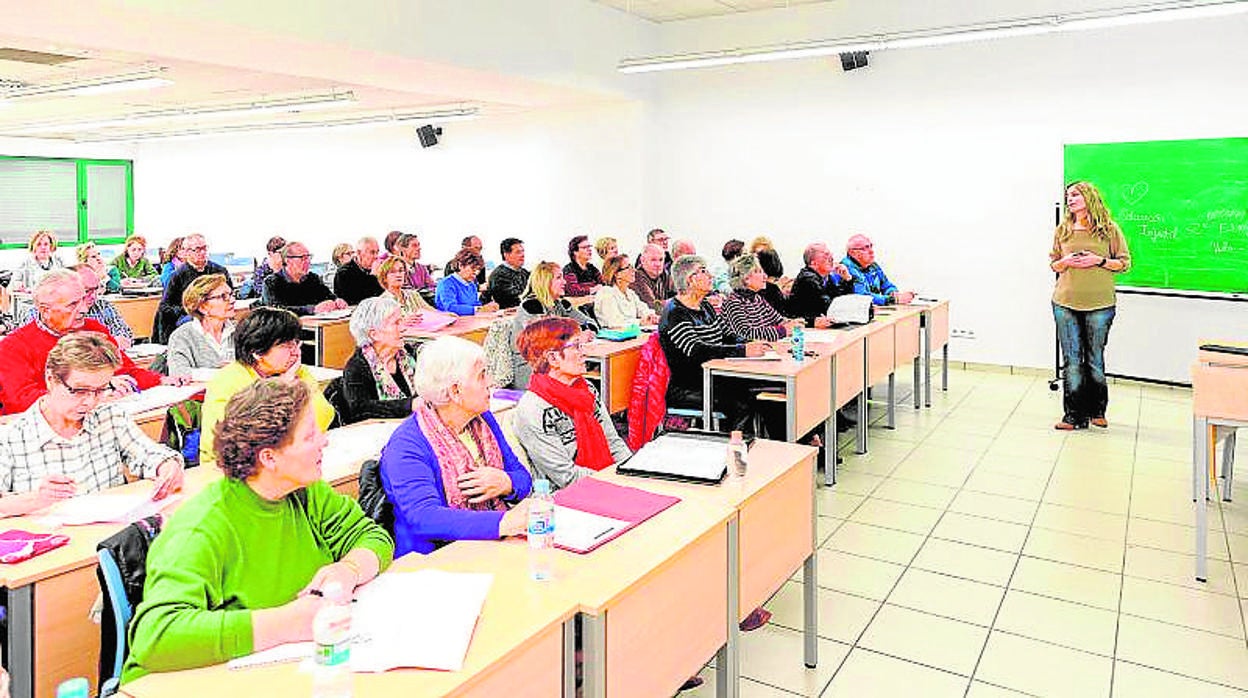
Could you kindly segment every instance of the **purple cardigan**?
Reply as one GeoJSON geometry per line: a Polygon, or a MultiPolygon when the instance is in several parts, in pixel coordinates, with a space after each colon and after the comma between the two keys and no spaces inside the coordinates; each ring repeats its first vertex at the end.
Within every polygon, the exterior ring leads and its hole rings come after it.
{"type": "MultiPolygon", "coordinates": [[[[394,509],[395,558],[413,551],[424,554],[434,551],[438,543],[457,540],[496,540],[503,512],[452,509],[448,506],[442,482],[441,469],[430,444],[421,430],[416,416],[412,415],[401,424],[382,451],[380,461],[380,474],[385,492],[394,509]]],[[[531,489],[531,476],[508,445],[494,416],[488,410],[482,416],[500,446],[505,471],[511,478],[513,492],[505,501],[516,502],[527,496],[531,489]]]]}

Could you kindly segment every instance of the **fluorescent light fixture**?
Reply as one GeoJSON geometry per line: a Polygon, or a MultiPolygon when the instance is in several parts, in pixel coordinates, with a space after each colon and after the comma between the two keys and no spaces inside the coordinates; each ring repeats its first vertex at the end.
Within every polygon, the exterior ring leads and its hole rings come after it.
{"type": "Polygon", "coordinates": [[[1198,0],[1177,0],[1172,2],[1126,7],[1102,11],[1033,17],[1000,22],[887,34],[870,35],[815,41],[640,58],[628,58],[619,62],[618,71],[624,73],[642,73],[827,56],[859,51],[880,51],[945,45],[1062,32],[1083,31],[1140,24],[1225,16],[1248,12],[1248,0],[1225,0],[1210,2],[1198,0]]]}
{"type": "Polygon", "coordinates": [[[264,114],[298,112],[328,109],[356,104],[353,92],[347,91],[293,98],[274,99],[232,104],[158,110],[138,113],[114,118],[75,122],[57,122],[36,124],[11,128],[0,128],[0,132],[22,135],[91,131],[113,128],[138,126],[154,123],[242,117],[264,114]]]}
{"type": "Polygon", "coordinates": [[[162,76],[164,68],[147,68],[142,70],[106,76],[99,76],[43,85],[34,85],[14,90],[5,95],[6,99],[18,99],[38,97],[51,97],[100,94],[132,90],[149,89],[173,84],[173,81],[162,76]]]}
{"type": "Polygon", "coordinates": [[[480,115],[478,107],[463,107],[413,112],[399,112],[330,120],[279,122],[252,124],[227,125],[172,131],[79,138],[76,142],[88,143],[148,141],[184,139],[217,135],[225,135],[280,131],[307,131],[312,130],[378,127],[416,121],[444,123],[474,119],[480,115]]]}

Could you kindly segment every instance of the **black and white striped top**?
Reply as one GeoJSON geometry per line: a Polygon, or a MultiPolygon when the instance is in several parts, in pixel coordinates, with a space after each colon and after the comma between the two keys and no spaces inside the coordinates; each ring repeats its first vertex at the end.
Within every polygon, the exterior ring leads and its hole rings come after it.
{"type": "Polygon", "coordinates": [[[787,336],[787,328],[781,325],[786,319],[757,292],[746,289],[737,289],[723,301],[721,315],[731,333],[748,340],[775,341],[787,336]]]}
{"type": "Polygon", "coordinates": [[[716,314],[711,305],[704,299],[697,309],[687,307],[677,299],[672,299],[666,308],[659,327],[659,337],[671,374],[669,389],[678,388],[701,391],[702,381],[701,364],[712,359],[745,356],[744,343],[729,330],[722,317],[716,314]]]}

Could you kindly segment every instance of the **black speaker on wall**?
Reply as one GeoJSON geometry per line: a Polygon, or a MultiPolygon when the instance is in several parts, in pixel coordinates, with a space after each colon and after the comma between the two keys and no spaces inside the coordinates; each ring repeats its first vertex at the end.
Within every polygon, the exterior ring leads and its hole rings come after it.
{"type": "Polygon", "coordinates": [[[439,138],[443,132],[442,128],[429,125],[425,125],[417,128],[417,133],[420,143],[424,148],[428,148],[438,144],[439,138]]]}
{"type": "Polygon", "coordinates": [[[839,54],[843,70],[847,72],[856,69],[868,67],[868,60],[869,52],[865,51],[842,53],[839,54]]]}

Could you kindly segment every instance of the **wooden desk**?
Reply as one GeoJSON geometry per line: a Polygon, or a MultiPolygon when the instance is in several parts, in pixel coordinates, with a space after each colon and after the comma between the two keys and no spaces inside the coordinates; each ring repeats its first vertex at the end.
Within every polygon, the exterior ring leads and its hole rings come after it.
{"type": "MultiPolygon", "coordinates": [[[[579,606],[570,594],[528,579],[527,548],[522,542],[494,543],[486,555],[476,546],[450,545],[426,556],[411,553],[395,563],[385,574],[396,574],[430,568],[460,572],[490,573],[495,576],[461,670],[455,672],[406,669],[354,676],[354,695],[360,698],[368,696],[406,696],[421,697],[456,696],[526,698],[553,698],[564,692],[564,677],[572,672],[563,663],[572,659],[572,652],[564,647],[572,643],[572,620],[579,606]]],[[[310,695],[312,675],[301,671],[295,663],[231,671],[220,665],[179,672],[151,674],[123,686],[123,694],[136,698],[178,697],[204,694],[204,686],[211,686],[212,694],[232,697],[310,695]]]]}
{"type": "Polygon", "coordinates": [[[135,339],[145,339],[152,336],[152,330],[162,294],[158,293],[149,295],[128,295],[112,294],[105,296],[106,300],[110,301],[132,331],[135,339]]]}
{"type": "Polygon", "coordinates": [[[1200,351],[1196,363],[1192,366],[1193,410],[1193,465],[1192,476],[1195,504],[1196,526],[1196,580],[1203,582],[1207,581],[1207,565],[1208,499],[1210,482],[1216,475],[1216,447],[1220,429],[1225,429],[1224,478],[1223,500],[1230,500],[1233,474],[1234,430],[1248,425],[1248,357],[1229,353],[1200,351]]]}
{"type": "Polygon", "coordinates": [[[313,347],[313,360],[315,365],[329,368],[342,369],[355,350],[355,343],[349,331],[350,316],[330,319],[311,315],[299,318],[301,325],[308,334],[304,343],[313,347]]]}
{"type": "Polygon", "coordinates": [[[894,325],[894,372],[910,363],[913,373],[913,399],[915,409],[919,409],[921,405],[922,379],[921,368],[923,327],[922,329],[923,308],[911,305],[901,305],[899,306],[887,306],[887,313],[894,325]]]}
{"type": "MultiPolygon", "coordinates": [[[[72,538],[67,545],[22,563],[0,566],[0,583],[9,590],[9,622],[7,644],[13,696],[54,697],[57,684],[66,679],[85,675],[94,687],[98,682],[98,665],[100,628],[88,619],[88,613],[100,590],[95,574],[97,544],[123,528],[124,524],[98,524],[87,526],[64,527],[61,531],[72,538]]],[[[354,496],[358,488],[358,471],[364,457],[348,461],[323,463],[323,478],[344,494],[354,496]]],[[[216,467],[202,466],[186,470],[181,502],[188,500],[222,475],[216,467]]],[[[40,513],[6,520],[6,526],[33,531],[49,531],[40,513]]],[[[152,487],[150,482],[137,482],[108,490],[110,494],[125,494],[152,487]]],[[[331,431],[331,444],[351,429],[378,422],[370,421],[331,431]]],[[[166,513],[176,510],[180,502],[172,504],[166,513]]],[[[378,454],[384,444],[377,443],[378,454]]]]}
{"type": "Polygon", "coordinates": [[[835,421],[830,418],[825,390],[831,381],[831,360],[826,356],[809,357],[799,363],[787,354],[778,360],[747,360],[717,359],[703,363],[703,414],[704,424],[710,425],[713,408],[713,385],[715,376],[743,378],[749,380],[783,382],[785,387],[786,423],[786,440],[793,442],[823,422],[825,426],[825,437],[835,443],[835,421]]]}
{"type": "Polygon", "coordinates": [[[948,346],[950,334],[949,317],[950,300],[945,299],[928,306],[919,306],[921,310],[921,325],[923,329],[923,350],[925,406],[931,407],[931,354],[934,347],[939,347],[942,352],[942,392],[948,389],[948,346]]]}
{"type": "Polygon", "coordinates": [[[749,467],[745,478],[730,478],[715,486],[682,483],[616,474],[614,468],[603,471],[598,477],[620,484],[677,496],[688,501],[716,503],[733,508],[737,513],[736,536],[729,535],[729,565],[735,580],[736,596],[730,594],[731,618],[728,628],[728,651],[722,661],[717,662],[718,686],[736,686],[739,675],[738,622],[769,599],[799,567],[803,570],[804,613],[804,664],[812,669],[817,663],[817,582],[815,561],[817,516],[813,492],[816,448],[770,440],[756,440],[750,449],[749,467]]]}
{"type": "Polygon", "coordinates": [[[461,316],[450,325],[435,332],[420,330],[411,331],[404,334],[405,339],[421,341],[431,341],[443,336],[458,336],[478,344],[483,344],[490,325],[496,320],[502,317],[512,317],[514,313],[513,309],[499,313],[493,313],[470,316],[461,316]]]}
{"type": "Polygon", "coordinates": [[[620,342],[601,340],[596,340],[584,346],[582,350],[588,364],[597,366],[600,377],[600,400],[609,413],[613,414],[627,409],[632,384],[640,356],[641,349],[649,339],[650,333],[643,333],[636,338],[620,342]]]}
{"type": "MultiPolygon", "coordinates": [[[[835,341],[829,342],[807,342],[807,349],[828,357],[832,364],[829,393],[831,418],[834,425],[836,412],[852,400],[857,400],[857,418],[860,425],[865,424],[868,418],[866,399],[865,381],[866,344],[864,331],[856,330],[834,330],[835,341]]],[[[825,486],[835,485],[837,470],[835,453],[837,441],[834,432],[832,440],[824,442],[830,456],[825,459],[825,486]]],[[[866,451],[865,430],[859,429],[856,433],[856,451],[862,454],[866,451]]]]}

